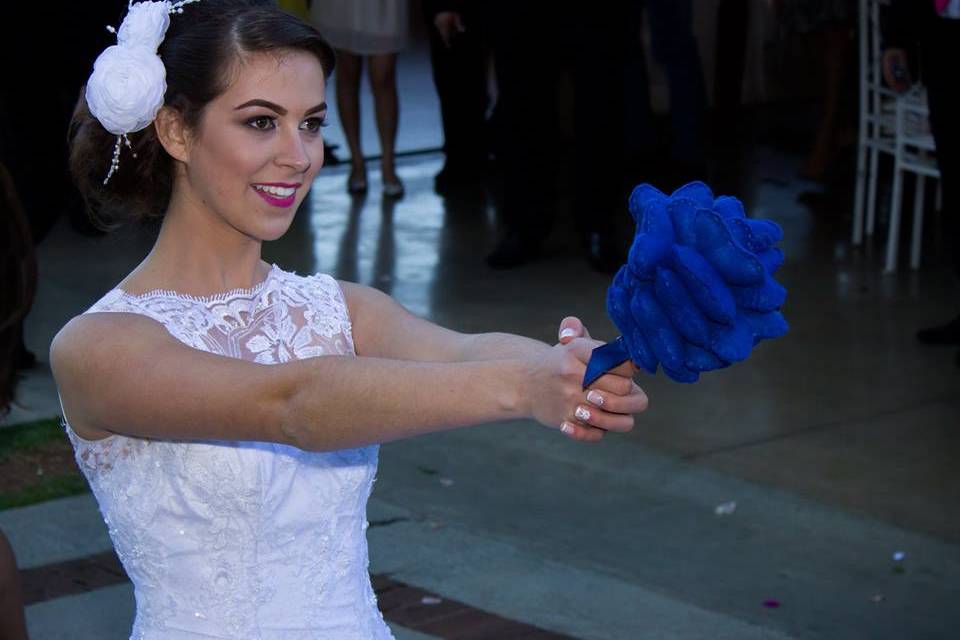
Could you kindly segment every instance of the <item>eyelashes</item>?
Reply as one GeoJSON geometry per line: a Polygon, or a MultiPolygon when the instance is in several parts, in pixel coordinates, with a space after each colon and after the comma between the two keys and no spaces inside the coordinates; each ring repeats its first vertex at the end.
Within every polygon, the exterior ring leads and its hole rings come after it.
{"type": "MultiPolygon", "coordinates": [[[[264,115],[251,117],[245,124],[256,131],[267,132],[276,128],[276,117],[264,115]]],[[[329,126],[325,118],[313,117],[315,118],[309,118],[303,123],[313,123],[312,127],[305,129],[313,133],[319,133],[320,129],[329,126]]]]}

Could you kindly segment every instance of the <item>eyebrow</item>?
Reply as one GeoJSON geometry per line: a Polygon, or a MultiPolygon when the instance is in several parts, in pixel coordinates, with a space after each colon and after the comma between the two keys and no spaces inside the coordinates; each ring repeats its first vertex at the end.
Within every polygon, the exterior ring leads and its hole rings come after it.
{"type": "MultiPolygon", "coordinates": [[[[282,116],[287,114],[287,110],[279,105],[262,99],[253,99],[236,107],[235,110],[238,110],[253,106],[259,106],[269,108],[282,116]]],[[[327,109],[327,102],[323,102],[305,111],[304,116],[323,111],[327,109]]]]}

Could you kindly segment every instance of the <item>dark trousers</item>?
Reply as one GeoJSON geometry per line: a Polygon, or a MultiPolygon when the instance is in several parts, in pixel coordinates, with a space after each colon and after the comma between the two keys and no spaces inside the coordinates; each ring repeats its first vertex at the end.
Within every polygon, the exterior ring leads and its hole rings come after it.
{"type": "Polygon", "coordinates": [[[468,12],[464,17],[466,31],[455,36],[449,48],[444,44],[433,24],[428,25],[431,58],[433,77],[439,100],[444,138],[444,150],[447,168],[457,171],[474,171],[482,166],[487,156],[488,149],[485,119],[488,103],[485,55],[480,21],[468,12]]]}
{"type": "Polygon", "coordinates": [[[498,0],[488,3],[490,10],[489,28],[498,84],[499,156],[504,177],[502,219],[508,229],[531,241],[541,241],[552,229],[558,161],[562,155],[574,156],[574,205],[577,228],[581,234],[612,231],[613,217],[623,208],[620,181],[623,122],[623,56],[626,33],[621,2],[611,2],[601,10],[569,12],[550,1],[507,2],[498,0]],[[558,106],[559,87],[563,78],[568,78],[573,92],[572,126],[573,134],[572,148],[563,147],[558,106]]]}
{"type": "Polygon", "coordinates": [[[632,155],[641,155],[648,151],[652,124],[648,76],[639,40],[644,13],[648,21],[651,38],[652,57],[663,69],[668,84],[671,126],[671,159],[682,164],[698,165],[704,162],[704,132],[706,100],[702,69],[697,43],[693,31],[693,11],[692,0],[635,0],[627,3],[629,27],[632,38],[631,46],[635,52],[628,58],[627,104],[636,110],[634,116],[628,120],[628,136],[632,155]]]}
{"type": "Polygon", "coordinates": [[[929,21],[921,37],[922,74],[927,87],[932,131],[935,139],[938,165],[940,170],[943,200],[943,210],[947,224],[950,246],[955,267],[960,276],[960,94],[957,90],[957,63],[960,59],[960,20],[934,18],[929,21]]]}

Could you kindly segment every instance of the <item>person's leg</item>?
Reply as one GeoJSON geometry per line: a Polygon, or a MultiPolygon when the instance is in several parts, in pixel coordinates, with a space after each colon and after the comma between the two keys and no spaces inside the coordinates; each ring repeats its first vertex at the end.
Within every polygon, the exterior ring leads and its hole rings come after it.
{"type": "Polygon", "coordinates": [[[844,22],[833,22],[824,26],[817,35],[820,42],[824,75],[824,92],[821,117],[814,143],[800,172],[803,177],[814,180],[819,180],[823,178],[840,146],[838,131],[840,123],[839,118],[843,97],[847,67],[853,44],[850,37],[850,25],[844,22]]]}
{"type": "Polygon", "coordinates": [[[672,159],[692,174],[689,178],[701,178],[704,167],[704,133],[706,102],[703,77],[697,42],[693,32],[693,15],[692,0],[646,0],[654,57],[665,70],[669,86],[672,142],[671,149],[672,159]]]}
{"type": "Polygon", "coordinates": [[[360,140],[360,110],[359,85],[362,68],[362,58],[347,51],[337,49],[336,85],[338,113],[350,151],[352,168],[348,184],[351,191],[360,191],[366,188],[365,165],[360,140]]]}
{"type": "Polygon", "coordinates": [[[16,561],[8,541],[4,534],[0,531],[0,638],[7,640],[27,640],[27,632],[25,620],[24,609],[16,561]]]}
{"type": "Polygon", "coordinates": [[[626,194],[622,192],[622,171],[624,124],[624,62],[629,36],[627,14],[624,5],[615,4],[594,18],[589,13],[572,17],[565,44],[577,52],[573,59],[574,105],[574,130],[578,177],[574,189],[575,222],[588,260],[594,269],[607,273],[615,272],[625,260],[626,252],[615,236],[615,217],[620,214],[626,215],[626,194]]]}
{"type": "Polygon", "coordinates": [[[517,3],[501,2],[490,3],[496,11],[491,15],[490,28],[498,87],[498,108],[502,126],[502,148],[498,150],[503,176],[503,199],[500,214],[506,233],[486,261],[493,268],[512,268],[536,258],[553,222],[558,131],[556,105],[558,73],[556,38],[531,38],[530,33],[555,34],[555,12],[544,2],[517,3]]]}
{"type": "Polygon", "coordinates": [[[400,181],[395,170],[395,147],[398,124],[399,109],[396,82],[396,65],[397,53],[373,55],[368,58],[369,77],[374,98],[376,118],[381,150],[381,161],[382,177],[385,188],[391,185],[399,185],[400,181]]]}
{"type": "MultiPolygon", "coordinates": [[[[933,19],[922,40],[922,51],[923,79],[927,87],[931,126],[935,141],[938,165],[941,175],[943,214],[947,230],[948,246],[956,273],[960,278],[960,119],[960,95],[955,89],[955,63],[960,55],[960,20],[933,19]]],[[[960,315],[945,325],[920,331],[917,336],[920,341],[931,344],[960,344],[960,315]]]]}
{"type": "Polygon", "coordinates": [[[485,118],[488,102],[485,57],[478,21],[469,22],[470,13],[464,16],[466,31],[455,36],[449,47],[443,42],[437,30],[432,24],[428,26],[433,77],[439,100],[444,137],[445,166],[436,177],[436,187],[439,192],[459,183],[475,181],[487,155],[487,147],[484,136],[485,118]]]}
{"type": "Polygon", "coordinates": [[[625,29],[627,34],[626,51],[623,62],[624,108],[623,120],[624,138],[623,148],[632,178],[646,178],[643,171],[654,157],[657,139],[654,122],[654,115],[651,109],[649,76],[647,57],[641,37],[646,2],[642,0],[626,3],[625,29]]]}

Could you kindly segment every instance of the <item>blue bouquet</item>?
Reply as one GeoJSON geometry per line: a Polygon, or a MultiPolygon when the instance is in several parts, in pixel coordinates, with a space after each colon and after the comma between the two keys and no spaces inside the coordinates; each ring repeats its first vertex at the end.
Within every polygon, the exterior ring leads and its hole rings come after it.
{"type": "Polygon", "coordinates": [[[715,198],[708,185],[693,181],[668,196],[646,183],[633,189],[628,207],[637,225],[627,264],[620,268],[607,292],[607,311],[621,333],[620,338],[594,350],[584,378],[584,389],[608,370],[629,359],[639,368],[655,375],[659,364],[671,379],[689,384],[698,380],[700,373],[726,367],[747,358],[758,341],[785,335],[789,327],[780,311],[787,290],[772,278],[785,259],[781,250],[773,246],[783,238],[782,228],[772,221],[746,218],[741,201],[725,195],[715,198]]]}

